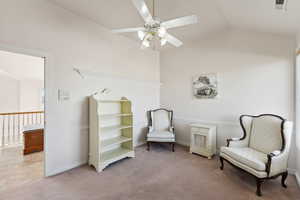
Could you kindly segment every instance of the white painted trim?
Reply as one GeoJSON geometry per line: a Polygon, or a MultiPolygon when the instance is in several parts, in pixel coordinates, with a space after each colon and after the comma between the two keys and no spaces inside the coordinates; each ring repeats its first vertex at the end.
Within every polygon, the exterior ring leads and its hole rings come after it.
{"type": "Polygon", "coordinates": [[[49,177],[53,176],[58,175],[71,170],[87,164],[87,161],[83,162],[81,161],[77,161],[79,162],[74,162],[72,165],[63,167],[64,168],[57,168],[53,171],[52,171],[49,172],[47,173],[51,175],[46,176],[49,177]]]}
{"type": "Polygon", "coordinates": [[[92,71],[75,67],[73,68],[77,70],[78,70],[83,77],[85,78],[89,78],[106,79],[118,79],[119,81],[123,81],[130,82],[137,85],[148,86],[152,86],[160,88],[162,85],[163,84],[159,81],[146,81],[134,79],[128,79],[124,77],[110,74],[106,74],[98,71],[92,71]]]}
{"type": "MultiPolygon", "coordinates": [[[[49,60],[52,60],[52,55],[43,51],[39,50],[32,49],[19,47],[11,44],[8,44],[0,43],[0,50],[5,51],[22,54],[36,57],[40,57],[44,59],[44,89],[45,93],[44,100],[44,135],[48,135],[46,134],[48,133],[47,128],[47,123],[46,123],[48,116],[47,108],[48,106],[48,92],[50,92],[48,87],[48,83],[50,75],[50,67],[49,60]]],[[[44,136],[44,177],[50,176],[48,172],[47,174],[47,156],[48,148],[46,137],[44,136]]]]}
{"type": "Polygon", "coordinates": [[[144,142],[139,142],[139,143],[134,145],[134,147],[138,147],[142,146],[146,144],[146,141],[142,141],[144,142]]]}
{"type": "MultiPolygon", "coordinates": [[[[82,166],[87,164],[89,162],[87,161],[77,161],[79,162],[75,162],[70,166],[66,166],[62,168],[57,169],[48,173],[51,174],[47,177],[49,177],[61,174],[71,170],[82,166]]],[[[141,142],[134,146],[134,147],[138,147],[143,145],[146,144],[146,140],[145,142],[141,142]]]]}
{"type": "Polygon", "coordinates": [[[294,175],[295,175],[297,171],[296,170],[296,169],[289,168],[287,169],[289,174],[294,175]]]}
{"type": "Polygon", "coordinates": [[[183,146],[189,147],[191,145],[185,142],[186,141],[177,140],[176,139],[176,143],[183,146]]]}
{"type": "Polygon", "coordinates": [[[298,172],[297,172],[293,175],[295,175],[296,179],[297,182],[299,187],[300,187],[300,176],[298,172]]]}
{"type": "Polygon", "coordinates": [[[241,125],[237,122],[231,121],[221,121],[207,120],[203,120],[195,118],[175,117],[174,120],[192,121],[194,122],[208,124],[224,125],[235,126],[239,126],[241,125]]]}
{"type": "Polygon", "coordinates": [[[18,47],[13,45],[9,44],[0,43],[0,50],[5,51],[10,51],[8,52],[23,54],[31,56],[44,58],[53,57],[48,53],[43,51],[31,49],[18,47]]]}

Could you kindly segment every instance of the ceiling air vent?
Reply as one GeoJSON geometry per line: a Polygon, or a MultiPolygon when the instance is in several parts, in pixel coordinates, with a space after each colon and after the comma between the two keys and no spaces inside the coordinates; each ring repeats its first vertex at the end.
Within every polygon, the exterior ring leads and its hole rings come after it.
{"type": "Polygon", "coordinates": [[[286,10],[287,1],[289,0],[275,0],[275,8],[279,10],[286,10]]]}

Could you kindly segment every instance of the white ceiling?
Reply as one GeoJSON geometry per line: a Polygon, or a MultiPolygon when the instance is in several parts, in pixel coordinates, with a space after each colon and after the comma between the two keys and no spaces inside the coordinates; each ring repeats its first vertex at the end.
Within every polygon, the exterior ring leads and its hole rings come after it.
{"type": "Polygon", "coordinates": [[[13,53],[4,51],[0,51],[0,74],[7,76],[8,76],[17,80],[25,80],[29,79],[34,80],[44,80],[44,59],[39,57],[28,56],[26,55],[13,53]]]}
{"type": "MultiPolygon", "coordinates": [[[[156,14],[161,20],[165,20],[187,15],[197,14],[199,18],[199,24],[189,26],[171,30],[169,31],[184,42],[188,40],[195,40],[207,34],[229,27],[284,35],[293,37],[300,28],[300,0],[288,0],[288,7],[287,11],[274,10],[274,4],[275,0],[155,0],[155,6],[156,14]]],[[[79,0],[49,0],[65,8],[90,19],[110,29],[142,26],[143,22],[137,11],[130,0],[91,0],[87,1],[79,0]]],[[[150,10],[152,10],[152,0],[145,0],[150,10]]],[[[137,39],[136,34],[132,33],[126,35],[137,39]]]]}
{"type": "MultiPolygon", "coordinates": [[[[198,37],[213,31],[219,30],[228,24],[220,11],[219,10],[215,0],[155,0],[155,16],[162,20],[162,21],[182,16],[196,14],[199,18],[199,24],[174,29],[169,31],[181,40],[198,38],[198,37]]],[[[110,29],[115,29],[122,28],[143,26],[144,23],[138,12],[130,0],[91,0],[87,1],[81,0],[50,0],[65,8],[88,18],[110,29]]],[[[152,0],[145,0],[145,1],[152,12],[152,0]]],[[[127,36],[132,36],[137,39],[137,35],[134,32],[129,34],[124,34],[127,36]]]]}
{"type": "Polygon", "coordinates": [[[275,0],[217,0],[228,22],[232,27],[236,27],[242,29],[252,30],[290,36],[295,36],[300,29],[300,0],[287,0],[287,11],[274,9],[275,0]]]}

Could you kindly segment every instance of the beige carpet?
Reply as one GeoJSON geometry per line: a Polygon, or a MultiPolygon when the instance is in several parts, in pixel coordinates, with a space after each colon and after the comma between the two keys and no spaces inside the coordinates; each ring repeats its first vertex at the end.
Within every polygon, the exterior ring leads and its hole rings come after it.
{"type": "Polygon", "coordinates": [[[136,158],[132,159],[126,159],[110,166],[98,175],[92,168],[85,166],[78,168],[54,177],[48,178],[8,191],[0,193],[0,199],[7,200],[70,200],[224,200],[245,200],[264,199],[275,200],[300,199],[300,191],[293,176],[289,176],[287,183],[288,189],[281,188],[280,179],[266,182],[263,186],[263,197],[257,197],[255,194],[255,182],[251,176],[237,170],[225,162],[224,172],[219,170],[219,163],[218,159],[208,160],[202,157],[194,155],[188,153],[187,149],[177,146],[175,154],[168,150],[168,146],[154,145],[150,152],[145,151],[145,145],[136,149],[136,158]]]}
{"type": "MultiPolygon", "coordinates": [[[[26,155],[25,157],[23,154],[23,147],[9,147],[11,148],[0,149],[0,192],[6,190],[10,188],[14,188],[18,186],[21,186],[25,184],[29,184],[40,180],[44,177],[43,156],[43,152],[40,152],[26,155]]],[[[0,198],[1,200],[1,195],[0,198]]]]}

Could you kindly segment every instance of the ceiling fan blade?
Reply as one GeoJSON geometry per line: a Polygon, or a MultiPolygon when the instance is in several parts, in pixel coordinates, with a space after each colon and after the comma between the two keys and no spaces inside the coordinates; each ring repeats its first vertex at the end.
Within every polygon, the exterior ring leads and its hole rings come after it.
{"type": "Polygon", "coordinates": [[[153,20],[153,18],[144,0],[132,0],[133,3],[136,8],[139,12],[142,17],[146,23],[154,21],[153,20]]]}
{"type": "Polygon", "coordinates": [[[131,28],[117,29],[112,30],[113,33],[121,33],[132,32],[143,31],[146,29],[143,27],[138,27],[134,28],[131,28]]]}
{"type": "Polygon", "coordinates": [[[164,37],[169,43],[177,47],[181,47],[179,46],[183,45],[183,41],[182,43],[180,40],[173,36],[168,33],[166,33],[164,37]]]}
{"type": "Polygon", "coordinates": [[[198,22],[198,17],[195,15],[190,15],[192,16],[187,16],[167,21],[161,23],[161,26],[165,27],[166,29],[173,28],[177,27],[182,26],[193,24],[199,23],[198,22]]]}

